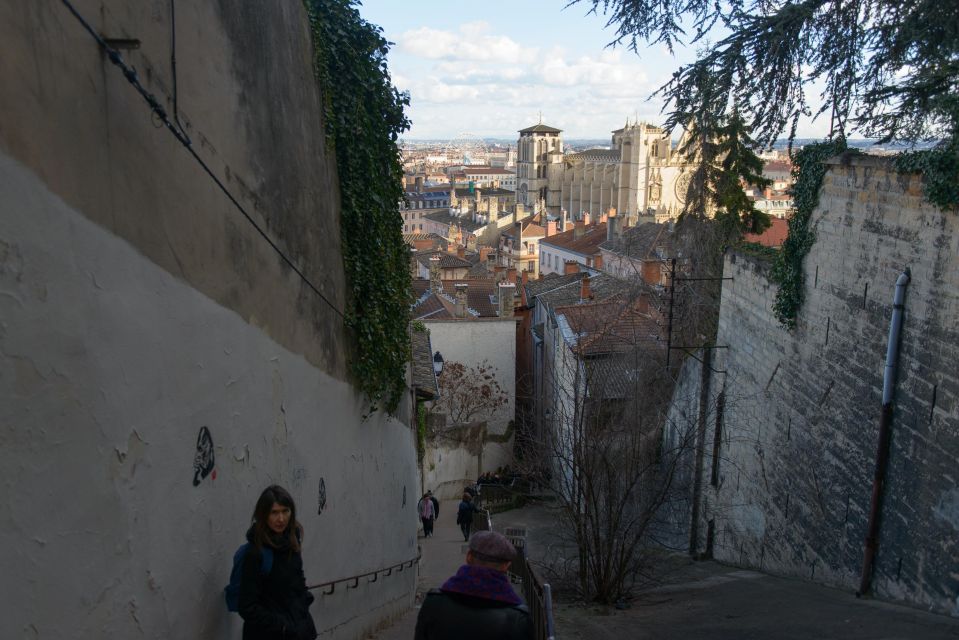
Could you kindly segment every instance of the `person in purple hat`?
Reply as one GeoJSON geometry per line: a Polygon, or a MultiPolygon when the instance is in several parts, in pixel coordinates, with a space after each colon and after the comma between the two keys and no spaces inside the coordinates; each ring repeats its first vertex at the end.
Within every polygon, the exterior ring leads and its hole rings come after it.
{"type": "Polygon", "coordinates": [[[502,534],[488,531],[474,533],[470,540],[465,564],[438,589],[430,590],[423,602],[416,623],[414,640],[487,640],[493,638],[504,640],[528,640],[532,638],[532,625],[528,609],[513,589],[506,572],[516,555],[516,549],[502,534]]]}

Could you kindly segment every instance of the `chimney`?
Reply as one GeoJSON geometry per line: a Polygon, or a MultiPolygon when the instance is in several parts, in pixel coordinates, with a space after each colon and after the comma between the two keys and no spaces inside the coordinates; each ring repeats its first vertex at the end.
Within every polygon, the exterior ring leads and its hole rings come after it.
{"type": "Polygon", "coordinates": [[[587,227],[591,224],[591,216],[589,212],[587,211],[588,212],[584,212],[582,219],[584,226],[587,227]]]}
{"type": "Polygon", "coordinates": [[[574,260],[565,260],[564,265],[564,275],[567,275],[579,272],[579,263],[574,260]]]}
{"type": "Polygon", "coordinates": [[[573,229],[573,239],[576,240],[580,239],[585,233],[585,225],[583,220],[577,220],[573,229]]]}
{"type": "Polygon", "coordinates": [[[764,196],[767,200],[768,199],[772,197],[772,192],[771,188],[767,187],[764,190],[764,196]]]}
{"type": "Polygon", "coordinates": [[[440,264],[440,256],[436,254],[429,257],[429,268],[430,290],[433,294],[442,291],[442,286],[440,264]]]}
{"type": "Polygon", "coordinates": [[[561,211],[561,227],[560,231],[564,232],[569,230],[569,213],[565,209],[561,211]]]}
{"type": "Polygon", "coordinates": [[[415,179],[415,188],[417,193],[423,193],[424,181],[423,176],[417,176],[415,179]]]}
{"type": "Polygon", "coordinates": [[[455,284],[455,309],[454,313],[456,318],[465,318],[467,314],[467,301],[468,285],[465,283],[455,284]]]}
{"type": "Polygon", "coordinates": [[[601,254],[599,255],[593,256],[592,261],[592,265],[594,269],[601,270],[603,265],[603,259],[601,254]]]}
{"type": "Polygon", "coordinates": [[[499,199],[494,197],[489,200],[488,215],[488,219],[490,223],[494,223],[497,221],[499,214],[499,199]]]}
{"type": "Polygon", "coordinates": [[[512,283],[499,283],[498,288],[499,314],[501,318],[513,317],[514,313],[514,305],[516,285],[512,283]]]}
{"type": "Polygon", "coordinates": [[[521,281],[523,286],[527,285],[528,283],[529,277],[529,273],[525,268],[522,272],[521,277],[521,281]]]}
{"type": "Polygon", "coordinates": [[[498,264],[494,266],[494,280],[497,282],[502,282],[505,276],[506,270],[504,266],[498,264]]]}
{"type": "Polygon", "coordinates": [[[507,276],[506,281],[510,283],[514,283],[515,285],[516,279],[517,271],[515,267],[510,267],[507,271],[507,276]]]}
{"type": "Polygon", "coordinates": [[[465,247],[462,245],[458,245],[456,249],[456,255],[461,259],[465,259],[465,247]]]}
{"type": "Polygon", "coordinates": [[[621,228],[622,222],[622,218],[618,216],[614,215],[608,218],[607,223],[607,241],[611,241],[620,238],[622,230],[621,228]]]}
{"type": "Polygon", "coordinates": [[[475,188],[474,193],[475,201],[477,210],[479,210],[480,205],[481,201],[481,191],[479,188],[475,188]]]}
{"type": "Polygon", "coordinates": [[[557,222],[554,220],[549,220],[546,225],[546,237],[549,237],[557,233],[557,222]]]}
{"type": "Polygon", "coordinates": [[[484,263],[488,261],[492,252],[492,248],[487,246],[483,246],[479,248],[480,262],[484,263]]]}
{"type": "Polygon", "coordinates": [[[581,288],[580,295],[581,301],[584,301],[592,299],[592,296],[590,288],[590,278],[588,274],[584,274],[584,276],[581,280],[581,288]]]}

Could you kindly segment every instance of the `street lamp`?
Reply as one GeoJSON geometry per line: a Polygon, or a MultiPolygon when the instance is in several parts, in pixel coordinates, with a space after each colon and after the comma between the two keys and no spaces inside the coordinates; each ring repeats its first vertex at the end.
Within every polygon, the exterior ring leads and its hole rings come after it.
{"type": "Polygon", "coordinates": [[[442,356],[439,351],[436,351],[433,357],[433,369],[436,376],[439,376],[442,372],[444,364],[444,360],[442,356]]]}

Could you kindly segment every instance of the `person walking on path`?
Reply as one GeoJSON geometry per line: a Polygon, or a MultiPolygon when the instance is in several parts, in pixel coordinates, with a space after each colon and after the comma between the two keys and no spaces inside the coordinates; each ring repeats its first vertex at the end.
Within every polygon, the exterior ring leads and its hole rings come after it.
{"type": "Polygon", "coordinates": [[[438,520],[439,516],[439,502],[437,498],[433,495],[431,490],[427,490],[427,496],[429,496],[433,504],[434,510],[434,520],[438,520]]]}
{"type": "Polygon", "coordinates": [[[458,507],[456,524],[460,525],[465,541],[469,541],[473,515],[478,510],[472,502],[472,498],[468,493],[464,493],[462,499],[458,507]]]}
{"type": "Polygon", "coordinates": [[[489,531],[479,531],[471,538],[465,564],[439,588],[429,591],[423,602],[417,618],[414,640],[531,640],[532,626],[528,609],[513,589],[506,573],[516,554],[514,546],[501,534],[489,531]]]}
{"type": "Polygon", "coordinates": [[[246,535],[250,548],[243,559],[238,601],[238,612],[244,621],[242,636],[243,640],[313,640],[318,636],[309,608],[315,597],[306,589],[301,555],[302,527],[296,518],[296,507],[290,494],[282,487],[274,484],[263,491],[255,506],[252,525],[246,535]],[[263,554],[267,549],[273,556],[268,574],[263,572],[263,554]]]}
{"type": "Polygon", "coordinates": [[[419,515],[423,524],[424,536],[428,538],[432,536],[433,530],[433,524],[436,516],[435,505],[428,491],[418,503],[419,515]]]}

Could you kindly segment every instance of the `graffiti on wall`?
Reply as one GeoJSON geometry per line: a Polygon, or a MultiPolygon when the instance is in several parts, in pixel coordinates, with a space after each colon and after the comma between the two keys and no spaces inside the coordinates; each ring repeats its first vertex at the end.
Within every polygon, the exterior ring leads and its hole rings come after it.
{"type": "Polygon", "coordinates": [[[327,500],[327,496],[325,482],[324,478],[321,477],[319,481],[318,488],[318,508],[317,512],[319,516],[326,506],[327,500]]]}
{"type": "Polygon", "coordinates": [[[193,486],[198,486],[212,471],[214,481],[217,476],[214,469],[215,463],[214,447],[211,433],[207,426],[202,426],[199,431],[196,445],[196,449],[193,466],[194,470],[193,486]]]}

